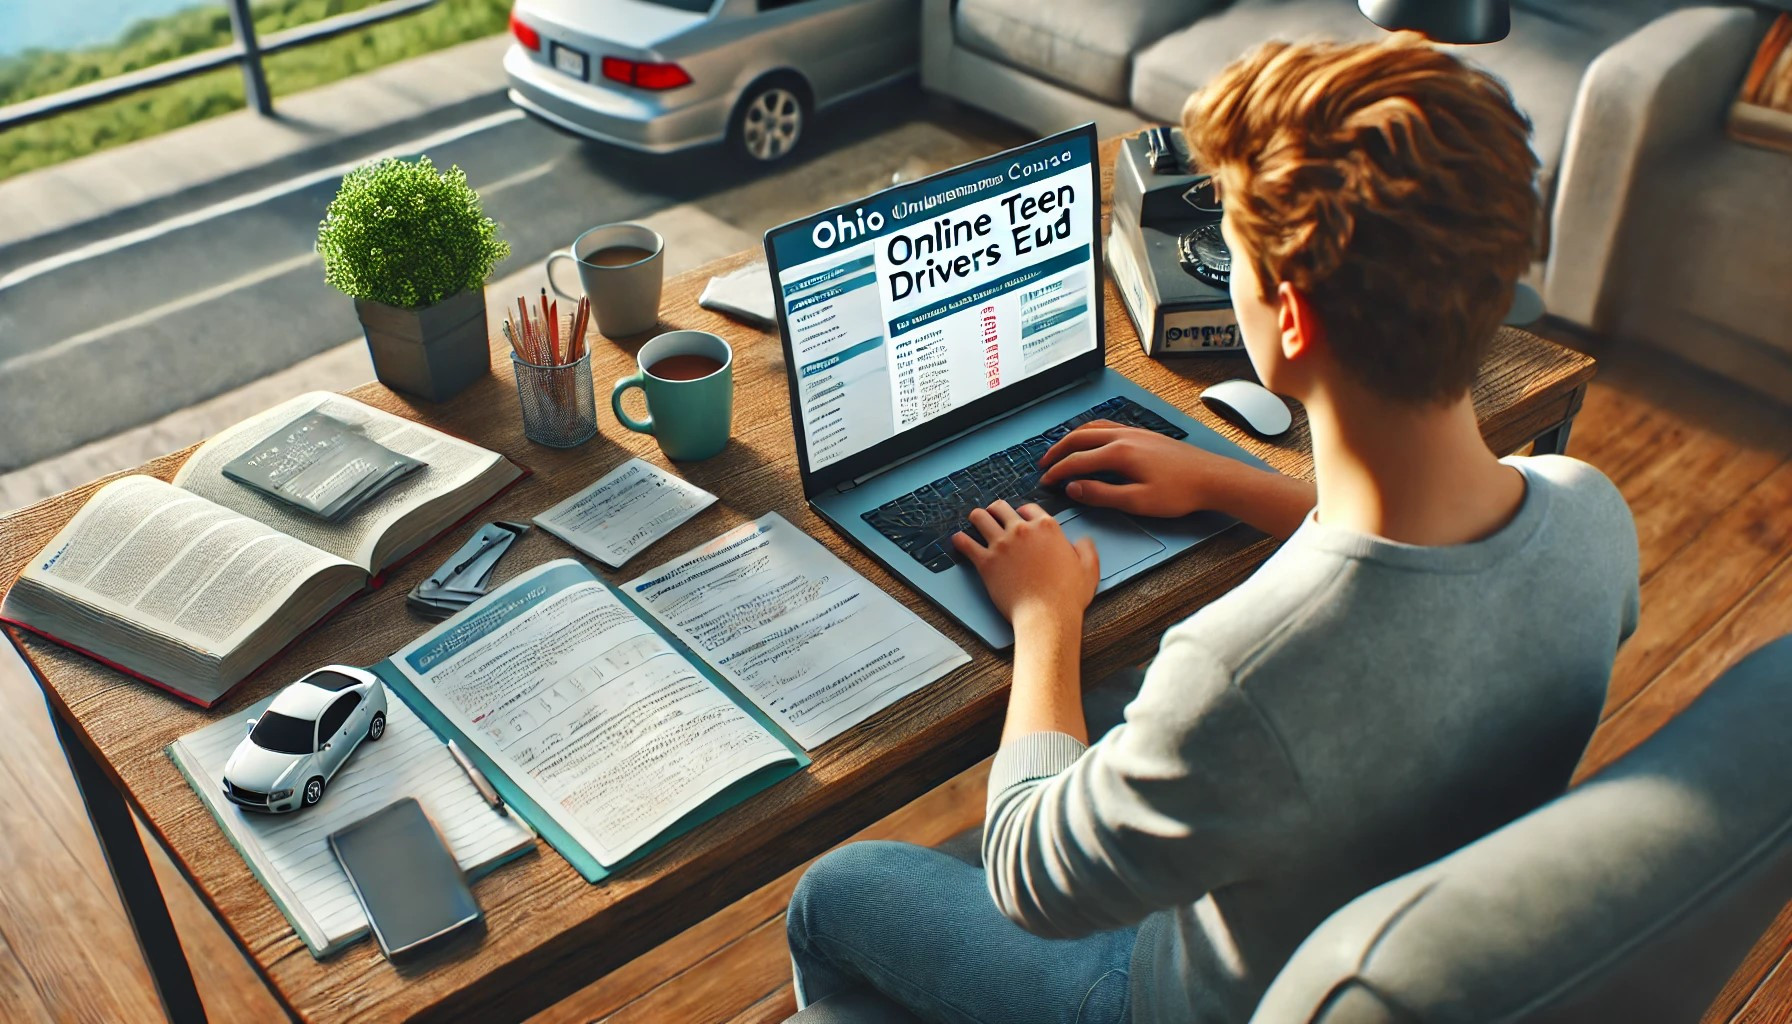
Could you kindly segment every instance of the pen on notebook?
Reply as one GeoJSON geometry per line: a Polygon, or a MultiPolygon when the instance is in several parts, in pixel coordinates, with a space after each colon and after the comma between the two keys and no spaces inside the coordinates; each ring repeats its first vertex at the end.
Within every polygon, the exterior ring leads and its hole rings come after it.
{"type": "Polygon", "coordinates": [[[464,753],[453,740],[449,739],[446,743],[449,752],[480,794],[497,813],[508,817],[508,808],[485,775],[464,753]]]}

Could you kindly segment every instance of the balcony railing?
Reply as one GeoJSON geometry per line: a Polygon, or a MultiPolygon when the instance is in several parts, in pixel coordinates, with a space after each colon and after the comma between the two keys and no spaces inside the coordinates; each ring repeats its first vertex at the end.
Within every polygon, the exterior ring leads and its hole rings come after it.
{"type": "Polygon", "coordinates": [[[262,60],[267,55],[317,42],[431,7],[437,0],[391,0],[360,10],[323,19],[258,38],[249,10],[249,0],[222,0],[229,9],[235,42],[230,45],[189,55],[69,89],[0,107],[0,131],[233,64],[241,66],[247,105],[266,117],[274,113],[262,60]]]}

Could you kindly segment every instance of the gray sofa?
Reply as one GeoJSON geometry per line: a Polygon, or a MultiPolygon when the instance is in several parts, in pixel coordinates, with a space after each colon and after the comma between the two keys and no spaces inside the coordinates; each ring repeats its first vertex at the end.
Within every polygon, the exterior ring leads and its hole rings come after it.
{"type": "MultiPolygon", "coordinates": [[[[1648,343],[1792,402],[1792,155],[1751,148],[1724,137],[1723,118],[1768,20],[1767,5],[1699,7],[1691,0],[1514,0],[1511,35],[1495,44],[1454,49],[1502,78],[1532,120],[1549,215],[1546,243],[1532,276],[1552,314],[1597,333],[1648,343]]],[[[925,87],[1043,132],[1094,119],[1104,135],[1130,130],[1147,121],[1176,121],[1187,95],[1229,61],[1268,38],[1370,40],[1383,34],[1343,0],[923,0],[922,80],[925,87]]]]}
{"type": "MultiPolygon", "coordinates": [[[[1439,860],[1360,895],[1321,923],[1281,969],[1250,1020],[1253,1024],[1682,1024],[1698,1020],[1792,894],[1792,771],[1783,752],[1792,705],[1792,635],[1766,644],[1724,673],[1697,701],[1637,748],[1563,796],[1439,860]]],[[[912,1015],[867,988],[832,995],[790,1018],[788,1024],[916,1024],[912,1015]]],[[[971,864],[979,863],[978,829],[939,847],[971,864]]]]}
{"type": "Polygon", "coordinates": [[[1784,734],[1792,718],[1792,635],[1767,644],[1731,668],[1690,706],[1632,752],[1557,800],[1434,863],[1359,896],[1310,934],[1266,992],[1250,1024],[1688,1024],[1699,1020],[1792,895],[1792,769],[1784,755],[1784,734]]]}

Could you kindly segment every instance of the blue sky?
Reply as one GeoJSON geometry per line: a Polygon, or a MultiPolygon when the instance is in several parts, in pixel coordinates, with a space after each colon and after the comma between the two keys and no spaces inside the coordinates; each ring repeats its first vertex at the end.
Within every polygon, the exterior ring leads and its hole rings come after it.
{"type": "Polygon", "coordinates": [[[117,38],[133,21],[203,4],[221,4],[221,0],[0,0],[0,57],[34,46],[47,49],[75,48],[103,44],[117,38]]]}

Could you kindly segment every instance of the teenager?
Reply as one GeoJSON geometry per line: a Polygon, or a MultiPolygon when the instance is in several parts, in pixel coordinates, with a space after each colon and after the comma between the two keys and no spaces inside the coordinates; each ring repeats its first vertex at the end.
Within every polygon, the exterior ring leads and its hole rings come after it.
{"type": "Polygon", "coordinates": [[[867,983],[930,1020],[989,1022],[1242,1022],[1307,933],[1347,900],[1495,828],[1562,790],[1597,720],[1616,647],[1634,627],[1639,589],[1636,533],[1623,498],[1599,472],[1567,457],[1497,458],[1482,441],[1468,390],[1533,248],[1539,209],[1527,123],[1500,82],[1409,35],[1369,45],[1271,44],[1231,66],[1188,102],[1183,123],[1197,164],[1217,176],[1233,263],[1231,296],[1250,361],[1266,387],[1301,400],[1312,430],[1314,484],[1260,472],[1148,432],[1092,423],[1063,438],[1042,460],[1077,501],[1162,517],[1215,508],[1288,540],[1248,581],[1167,631],[1122,722],[1090,746],[1078,678],[1083,615],[1099,578],[1094,548],[1072,543],[1040,508],[997,505],[970,515],[984,543],[960,534],[956,541],[1016,630],[1012,688],[1002,740],[990,773],[981,870],[934,850],[898,843],[854,843],[821,859],[797,886],[787,923],[801,1001],[867,983]],[[1081,479],[1106,470],[1124,483],[1081,479]]]}

